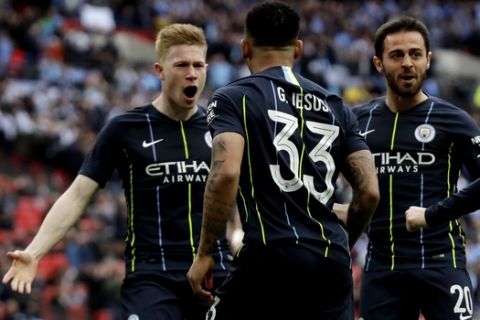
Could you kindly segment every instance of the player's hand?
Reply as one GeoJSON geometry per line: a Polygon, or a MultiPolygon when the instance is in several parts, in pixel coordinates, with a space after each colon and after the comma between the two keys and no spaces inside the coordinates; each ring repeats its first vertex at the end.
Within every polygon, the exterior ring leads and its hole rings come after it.
{"type": "Polygon", "coordinates": [[[201,298],[210,302],[214,302],[214,297],[212,293],[208,290],[213,288],[213,280],[212,271],[214,264],[213,257],[206,255],[197,255],[194,260],[194,261],[187,274],[187,277],[194,293],[201,298]],[[201,285],[204,283],[205,288],[201,285]]]}
{"type": "Polygon", "coordinates": [[[348,209],[349,205],[347,204],[334,203],[333,205],[333,209],[334,213],[338,216],[339,219],[343,221],[345,225],[347,224],[348,216],[348,209]]]}
{"type": "Polygon", "coordinates": [[[425,208],[413,206],[411,206],[405,213],[406,223],[406,227],[409,232],[420,230],[418,229],[423,228],[429,227],[428,226],[425,219],[425,208]]]}
{"type": "Polygon", "coordinates": [[[6,284],[11,281],[11,286],[12,290],[20,293],[24,293],[31,294],[31,286],[36,274],[38,265],[38,261],[33,258],[28,252],[24,251],[16,250],[16,251],[7,253],[7,257],[12,260],[12,264],[10,268],[4,276],[2,282],[6,284]]]}

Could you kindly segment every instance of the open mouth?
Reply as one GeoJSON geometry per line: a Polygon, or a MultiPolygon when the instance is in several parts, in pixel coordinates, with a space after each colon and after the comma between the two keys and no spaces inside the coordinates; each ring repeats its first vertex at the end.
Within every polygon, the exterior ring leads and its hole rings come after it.
{"type": "Polygon", "coordinates": [[[193,98],[197,92],[198,90],[197,86],[189,86],[184,89],[184,94],[189,98],[193,98]]]}
{"type": "Polygon", "coordinates": [[[414,79],[415,77],[414,75],[404,74],[406,75],[402,75],[400,78],[403,80],[409,81],[414,79]]]}

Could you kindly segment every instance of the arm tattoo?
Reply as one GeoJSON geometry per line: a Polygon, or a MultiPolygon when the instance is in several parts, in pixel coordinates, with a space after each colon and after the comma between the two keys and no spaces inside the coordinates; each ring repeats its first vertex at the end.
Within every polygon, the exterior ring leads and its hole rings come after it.
{"type": "Polygon", "coordinates": [[[346,165],[348,179],[352,186],[353,191],[352,200],[349,207],[347,226],[349,233],[351,247],[365,230],[375,210],[378,203],[378,183],[372,155],[368,150],[356,151],[348,157],[346,165]]]}
{"type": "Polygon", "coordinates": [[[202,254],[212,254],[216,247],[216,242],[219,237],[226,230],[226,223],[231,213],[233,204],[219,200],[218,197],[210,197],[207,195],[204,200],[204,213],[202,227],[202,254]]]}
{"type": "MultiPolygon", "coordinates": [[[[358,152],[353,156],[349,157],[347,161],[347,165],[351,174],[351,183],[354,190],[360,191],[365,190],[371,182],[372,178],[372,173],[375,173],[375,170],[373,166],[372,157],[371,153],[362,153],[358,152]]],[[[359,193],[355,194],[358,198],[359,193]]],[[[358,202],[359,199],[357,198],[355,202],[358,202]]]]}
{"type": "Polygon", "coordinates": [[[218,136],[214,141],[212,147],[212,161],[211,170],[207,180],[204,198],[204,204],[201,239],[199,250],[199,254],[211,254],[215,249],[217,240],[226,229],[226,224],[235,204],[236,185],[232,183],[232,179],[225,174],[225,159],[227,156],[227,148],[221,136],[218,136]],[[233,200],[229,199],[233,194],[233,200]],[[233,193],[233,187],[235,190],[233,193]]]}

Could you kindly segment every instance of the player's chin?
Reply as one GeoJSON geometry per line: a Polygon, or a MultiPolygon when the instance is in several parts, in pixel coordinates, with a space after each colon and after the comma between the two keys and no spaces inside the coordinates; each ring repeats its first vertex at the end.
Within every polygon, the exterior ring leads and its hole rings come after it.
{"type": "Polygon", "coordinates": [[[193,97],[190,97],[184,96],[184,103],[186,107],[192,107],[196,105],[198,101],[198,97],[197,96],[193,97]]]}

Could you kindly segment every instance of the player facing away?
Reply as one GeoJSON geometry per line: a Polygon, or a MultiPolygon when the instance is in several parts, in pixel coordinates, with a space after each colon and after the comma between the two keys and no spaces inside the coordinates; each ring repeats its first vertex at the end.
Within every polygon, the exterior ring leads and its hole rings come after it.
{"type": "Polygon", "coordinates": [[[480,195],[480,178],[477,179],[461,190],[450,197],[430,206],[427,208],[412,206],[406,211],[406,222],[407,230],[411,231],[415,231],[421,228],[425,228],[456,219],[463,215],[465,215],[474,211],[480,209],[480,203],[479,199],[480,195]]]}
{"type": "MultiPolygon", "coordinates": [[[[206,58],[207,46],[202,29],[189,24],[172,24],[159,31],[155,45],[158,59],[153,68],[162,82],[162,92],[152,103],[135,108],[114,118],[104,126],[72,185],[56,202],[48,213],[37,235],[25,250],[7,253],[14,262],[2,280],[6,283],[11,280],[12,289],[21,293],[30,292],[38,262],[67,232],[79,218],[97,190],[105,185],[116,169],[122,179],[128,210],[128,226],[125,251],[126,275],[121,290],[122,303],[125,311],[125,319],[199,320],[205,317],[209,304],[194,295],[185,276],[197,252],[201,225],[204,189],[210,168],[211,152],[211,138],[207,125],[205,110],[196,105],[204,87],[206,76],[206,58]]],[[[223,235],[215,242],[212,256],[216,263],[212,274],[220,279],[227,273],[229,247],[223,235]]]]}
{"type": "Polygon", "coordinates": [[[379,181],[380,202],[368,228],[369,241],[363,275],[360,302],[360,316],[365,320],[385,319],[417,320],[421,311],[426,319],[471,319],[473,310],[472,299],[472,286],[466,269],[465,252],[465,237],[459,222],[455,219],[411,233],[406,230],[405,211],[411,206],[429,206],[455,193],[460,170],[465,167],[474,178],[480,176],[480,130],[474,121],[465,111],[439,98],[428,95],[421,89],[433,56],[429,48],[429,34],[423,23],[411,17],[402,17],[385,23],[376,31],[374,43],[375,47],[374,66],[385,77],[387,84],[386,96],[375,99],[354,109],[362,132],[373,154],[379,181]]]}
{"type": "Polygon", "coordinates": [[[206,300],[215,301],[207,316],[212,319],[352,319],[352,278],[350,249],[365,228],[378,202],[378,185],[371,154],[359,132],[355,116],[340,98],[291,70],[295,60],[302,52],[302,43],[298,38],[300,18],[293,8],[279,2],[266,2],[252,8],[246,16],[244,39],[241,44],[243,56],[252,74],[217,90],[211,98],[208,107],[208,119],[213,138],[212,165],[206,187],[201,238],[196,258],[187,275],[194,292],[206,300]],[[230,274],[214,296],[202,286],[204,279],[211,284],[209,273],[214,263],[215,244],[236,201],[238,205],[245,235],[243,246],[235,257],[230,274]],[[349,209],[348,225],[344,225],[332,211],[334,184],[340,170],[347,176],[353,186],[353,199],[349,209]]]}

